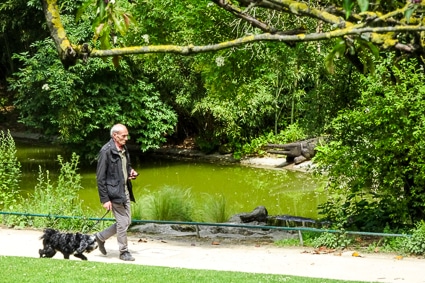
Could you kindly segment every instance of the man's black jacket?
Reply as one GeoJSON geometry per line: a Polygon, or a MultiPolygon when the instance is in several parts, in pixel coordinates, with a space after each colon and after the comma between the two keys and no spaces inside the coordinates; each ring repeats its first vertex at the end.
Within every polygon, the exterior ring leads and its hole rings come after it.
{"type": "Polygon", "coordinates": [[[127,158],[127,168],[128,176],[123,176],[122,161],[113,139],[112,139],[102,147],[99,153],[96,175],[99,195],[101,203],[104,203],[110,201],[114,203],[126,203],[125,186],[126,182],[131,201],[135,201],[132,189],[132,185],[129,179],[129,175],[132,169],[130,159],[129,153],[126,146],[124,146],[126,158],[127,158]]]}

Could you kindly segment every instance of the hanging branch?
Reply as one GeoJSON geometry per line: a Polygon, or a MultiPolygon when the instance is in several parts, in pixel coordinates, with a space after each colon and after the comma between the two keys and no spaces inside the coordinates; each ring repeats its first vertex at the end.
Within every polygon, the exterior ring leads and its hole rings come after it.
{"type": "Polygon", "coordinates": [[[406,53],[423,52],[423,46],[419,44],[406,44],[399,41],[396,35],[402,33],[419,33],[421,40],[425,30],[422,18],[412,18],[408,21],[404,18],[406,14],[412,15],[416,8],[424,5],[420,3],[408,3],[403,7],[382,15],[371,12],[357,14],[351,13],[348,18],[350,20],[344,20],[341,16],[342,10],[333,7],[329,9],[323,8],[315,8],[299,1],[285,0],[243,0],[237,1],[241,7],[246,5],[247,9],[243,9],[226,0],[210,0],[218,6],[260,30],[263,33],[250,35],[223,42],[207,45],[198,46],[194,45],[183,46],[177,45],[159,45],[137,46],[99,50],[90,48],[89,44],[77,45],[72,45],[66,36],[66,32],[60,20],[60,14],[57,4],[57,0],[41,0],[43,4],[43,9],[50,32],[56,46],[60,59],[66,68],[75,64],[80,57],[85,60],[89,57],[114,57],[132,54],[163,53],[172,53],[184,55],[216,51],[262,41],[272,41],[286,43],[291,43],[328,40],[334,38],[342,38],[359,37],[384,49],[396,49],[406,53]],[[320,29],[312,32],[303,29],[289,30],[282,30],[267,24],[249,13],[254,8],[262,8],[290,14],[296,17],[307,17],[329,25],[330,31],[324,32],[320,29]]]}

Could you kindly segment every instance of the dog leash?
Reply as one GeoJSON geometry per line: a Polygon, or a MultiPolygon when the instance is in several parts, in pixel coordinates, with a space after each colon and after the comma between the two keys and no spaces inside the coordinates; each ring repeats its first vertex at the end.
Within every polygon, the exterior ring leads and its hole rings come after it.
{"type": "Polygon", "coordinates": [[[99,222],[103,220],[106,215],[111,211],[107,210],[104,215],[93,224],[88,231],[92,230],[99,222]]]}

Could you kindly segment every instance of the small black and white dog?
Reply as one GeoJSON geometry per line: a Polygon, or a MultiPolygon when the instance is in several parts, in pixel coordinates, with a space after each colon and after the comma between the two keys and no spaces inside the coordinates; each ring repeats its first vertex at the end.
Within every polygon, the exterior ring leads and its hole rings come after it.
{"type": "Polygon", "coordinates": [[[62,233],[58,231],[53,229],[48,228],[44,230],[44,234],[39,238],[43,240],[43,249],[39,249],[40,258],[51,258],[55,255],[57,251],[61,252],[64,256],[65,259],[69,259],[69,256],[72,254],[76,257],[83,260],[87,260],[87,256],[83,255],[84,252],[89,253],[97,248],[97,244],[96,239],[94,235],[89,235],[78,233],[62,233]]]}

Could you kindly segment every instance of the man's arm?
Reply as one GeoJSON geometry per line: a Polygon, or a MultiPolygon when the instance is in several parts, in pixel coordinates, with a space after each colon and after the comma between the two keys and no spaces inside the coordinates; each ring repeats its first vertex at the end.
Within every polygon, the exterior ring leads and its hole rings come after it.
{"type": "Polygon", "coordinates": [[[102,149],[99,154],[98,162],[97,167],[96,174],[98,190],[100,201],[103,204],[110,201],[107,190],[106,182],[107,178],[107,155],[106,151],[102,149]]]}

